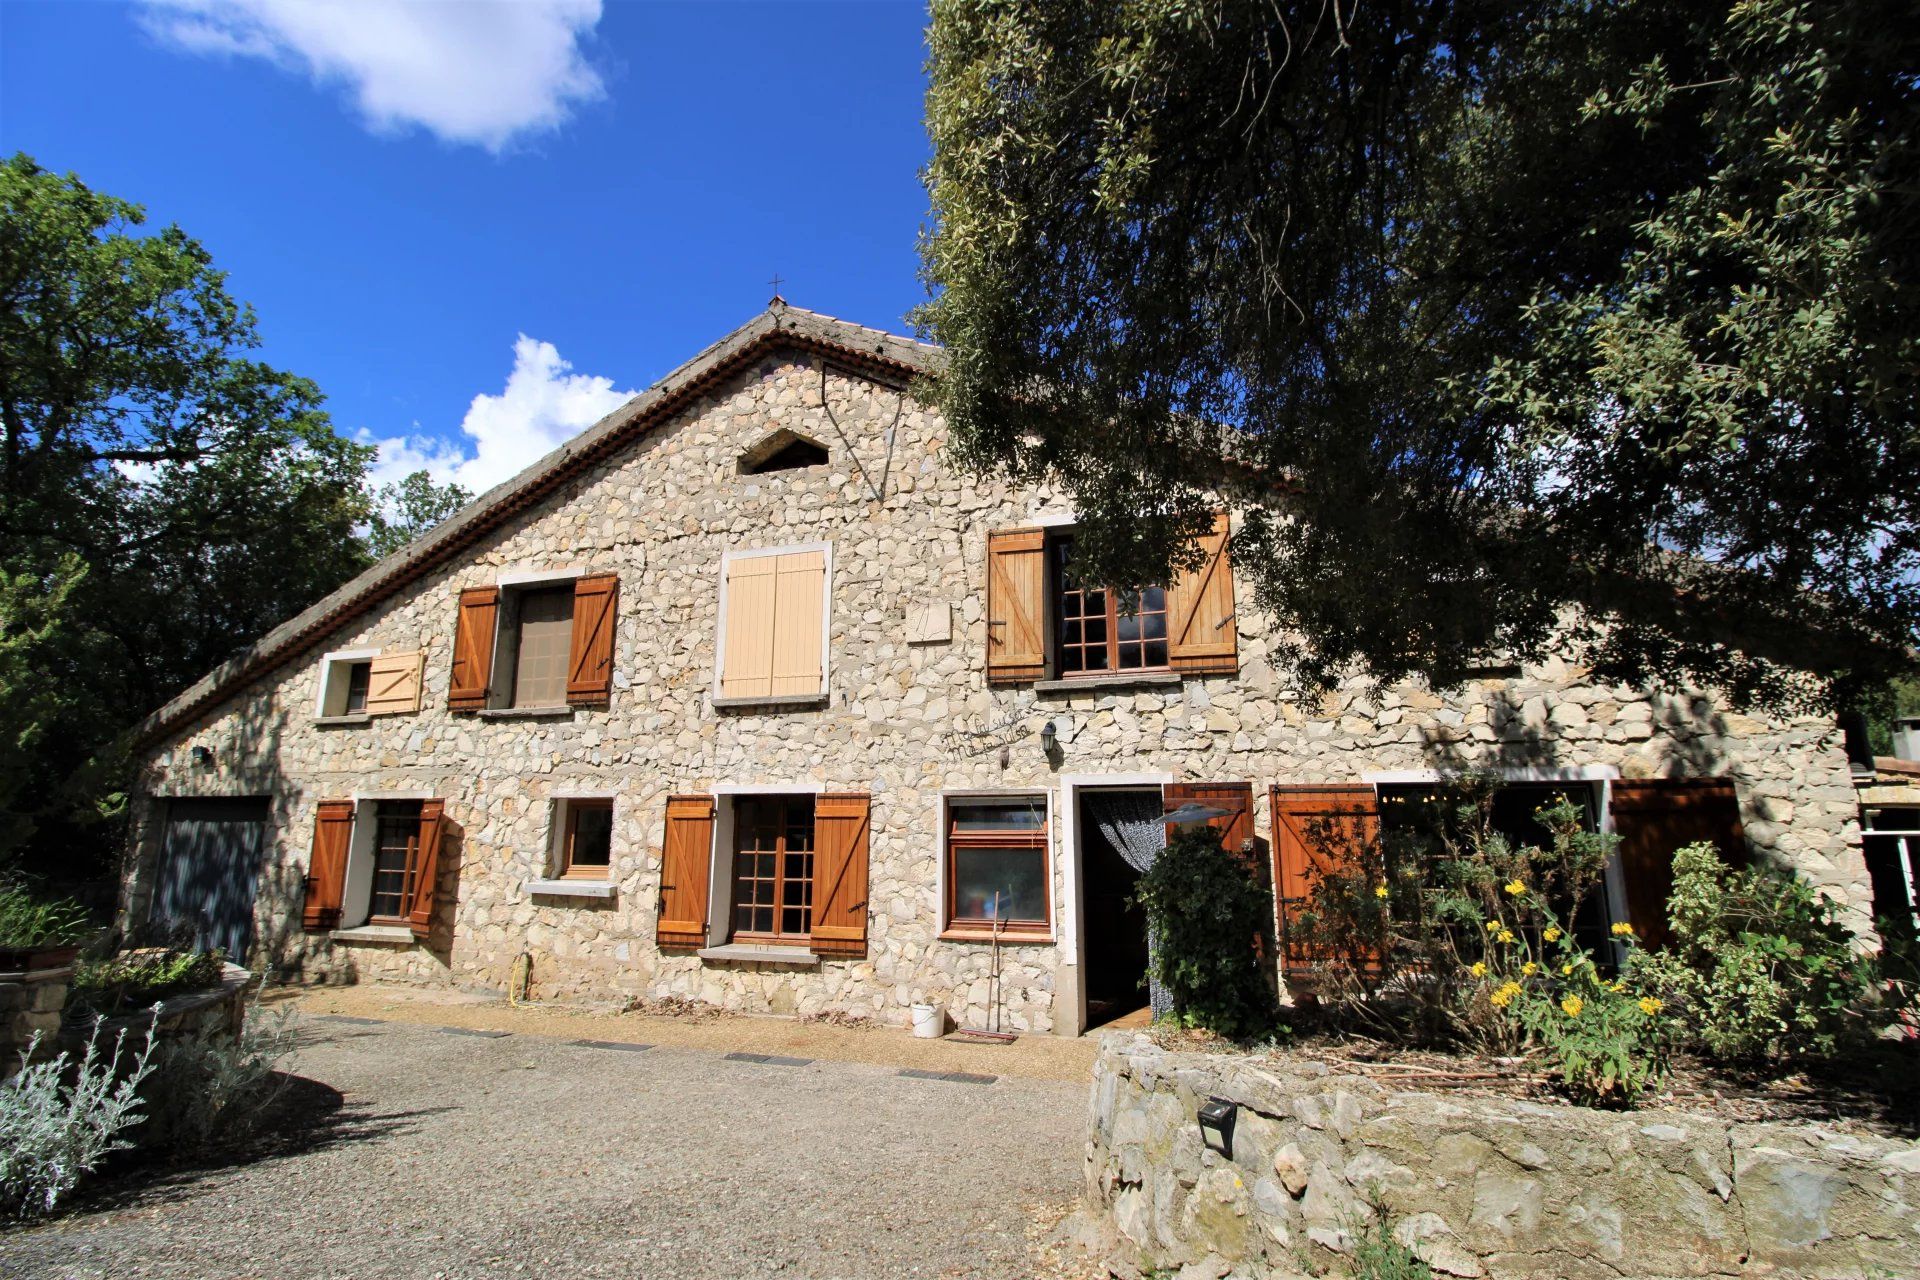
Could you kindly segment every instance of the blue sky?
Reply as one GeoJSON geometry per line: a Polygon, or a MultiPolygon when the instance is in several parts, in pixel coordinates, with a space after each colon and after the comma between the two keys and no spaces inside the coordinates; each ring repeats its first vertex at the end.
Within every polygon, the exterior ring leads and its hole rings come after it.
{"type": "Polygon", "coordinates": [[[477,488],[500,480],[762,308],[777,270],[793,303],[896,331],[922,295],[914,243],[925,216],[922,7],[913,3],[667,4],[556,0],[365,7],[336,0],[162,0],[138,4],[0,0],[0,145],[147,207],[152,223],[176,222],[207,246],[236,296],[256,306],[267,361],[317,381],[341,432],[385,443],[386,476],[423,464],[477,488]]]}

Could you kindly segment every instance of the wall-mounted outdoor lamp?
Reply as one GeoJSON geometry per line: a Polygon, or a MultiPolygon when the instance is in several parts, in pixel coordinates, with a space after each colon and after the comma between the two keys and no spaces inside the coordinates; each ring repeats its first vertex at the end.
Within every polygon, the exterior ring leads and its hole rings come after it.
{"type": "Polygon", "coordinates": [[[1197,1113],[1204,1144],[1209,1148],[1223,1155],[1231,1157],[1233,1132],[1237,1111],[1236,1104],[1216,1096],[1200,1106],[1197,1113]]]}
{"type": "Polygon", "coordinates": [[[212,768],[214,761],[214,756],[211,748],[203,744],[195,744],[191,749],[191,761],[196,768],[205,769],[212,768]]]}
{"type": "Polygon", "coordinates": [[[1058,745],[1058,733],[1053,719],[1049,718],[1043,724],[1040,730],[1040,741],[1044,754],[1051,757],[1058,745]]]}

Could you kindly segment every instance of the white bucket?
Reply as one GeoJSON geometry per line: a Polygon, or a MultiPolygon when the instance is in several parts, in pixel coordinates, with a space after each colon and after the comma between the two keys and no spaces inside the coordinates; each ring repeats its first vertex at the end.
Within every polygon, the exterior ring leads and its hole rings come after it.
{"type": "Polygon", "coordinates": [[[944,1010],[937,1005],[916,1003],[911,1005],[912,1033],[917,1038],[938,1038],[943,1034],[945,1021],[944,1010]]]}

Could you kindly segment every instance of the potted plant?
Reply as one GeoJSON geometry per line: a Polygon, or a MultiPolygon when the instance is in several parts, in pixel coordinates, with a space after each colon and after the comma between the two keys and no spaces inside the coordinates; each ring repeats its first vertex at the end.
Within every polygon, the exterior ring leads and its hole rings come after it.
{"type": "Polygon", "coordinates": [[[70,899],[39,901],[21,883],[0,883],[0,974],[27,974],[68,967],[93,929],[85,909],[70,899]]]}

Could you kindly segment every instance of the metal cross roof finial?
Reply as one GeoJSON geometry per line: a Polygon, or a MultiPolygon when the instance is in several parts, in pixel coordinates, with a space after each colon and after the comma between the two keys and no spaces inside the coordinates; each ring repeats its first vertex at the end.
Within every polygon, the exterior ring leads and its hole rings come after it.
{"type": "Polygon", "coordinates": [[[779,291],[785,279],[776,272],[770,282],[773,292],[768,306],[785,305],[785,300],[779,291]]]}

